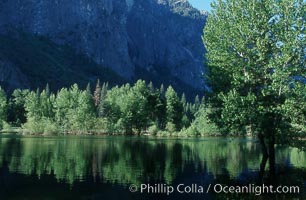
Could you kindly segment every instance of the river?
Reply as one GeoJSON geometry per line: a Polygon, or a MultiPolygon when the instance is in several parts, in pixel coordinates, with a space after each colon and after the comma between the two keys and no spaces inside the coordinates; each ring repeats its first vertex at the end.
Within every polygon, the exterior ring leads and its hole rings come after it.
{"type": "Polygon", "coordinates": [[[73,136],[43,137],[7,135],[0,135],[0,199],[12,199],[16,200],[27,199],[32,200],[37,199],[41,200],[46,199],[130,199],[222,199],[226,198],[237,199],[272,199],[284,198],[289,199],[306,199],[305,189],[306,181],[306,153],[295,148],[283,147],[276,147],[276,176],[271,178],[267,170],[263,178],[259,178],[259,168],[261,160],[260,146],[256,139],[248,138],[184,138],[180,139],[170,138],[138,137],[110,136],[73,136]],[[254,188],[261,184],[277,186],[299,186],[299,194],[255,194],[254,188]],[[237,194],[237,188],[243,186],[250,188],[247,194],[237,194]],[[224,186],[234,186],[236,192],[230,193],[224,186]]]}

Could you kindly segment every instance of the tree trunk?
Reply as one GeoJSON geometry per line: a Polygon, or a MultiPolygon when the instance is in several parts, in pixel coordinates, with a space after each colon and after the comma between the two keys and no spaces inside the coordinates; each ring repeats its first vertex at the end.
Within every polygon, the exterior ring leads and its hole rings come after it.
{"type": "Polygon", "coordinates": [[[261,161],[259,175],[259,182],[262,182],[262,180],[264,173],[266,164],[269,156],[267,147],[264,140],[264,136],[261,134],[258,135],[258,136],[262,151],[263,156],[261,161]]]}
{"type": "Polygon", "coordinates": [[[265,143],[264,138],[265,137],[261,134],[258,135],[258,136],[262,151],[263,157],[268,157],[268,150],[265,143]]]}
{"type": "Polygon", "coordinates": [[[269,167],[270,175],[273,176],[275,175],[275,147],[274,149],[275,141],[275,135],[274,131],[272,131],[269,140],[269,167]]]}
{"type": "Polygon", "coordinates": [[[262,183],[265,170],[265,167],[268,159],[268,155],[264,156],[263,156],[260,164],[260,168],[259,175],[258,184],[261,184],[262,183]]]}
{"type": "Polygon", "coordinates": [[[277,125],[278,125],[280,121],[280,117],[276,114],[273,115],[273,122],[271,128],[270,126],[269,135],[269,165],[270,177],[271,175],[273,179],[275,176],[275,147],[274,149],[275,141],[275,136],[277,132],[277,125]]]}

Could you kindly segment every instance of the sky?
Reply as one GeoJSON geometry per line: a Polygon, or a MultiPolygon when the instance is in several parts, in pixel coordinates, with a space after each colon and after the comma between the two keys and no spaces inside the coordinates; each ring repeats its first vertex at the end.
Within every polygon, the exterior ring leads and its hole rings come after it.
{"type": "Polygon", "coordinates": [[[210,3],[214,0],[188,0],[193,6],[194,7],[200,10],[203,10],[210,11],[210,3]]]}

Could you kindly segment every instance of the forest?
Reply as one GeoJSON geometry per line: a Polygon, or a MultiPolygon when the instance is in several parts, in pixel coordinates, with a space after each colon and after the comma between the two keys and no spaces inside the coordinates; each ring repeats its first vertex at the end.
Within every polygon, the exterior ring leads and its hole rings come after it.
{"type": "Polygon", "coordinates": [[[89,83],[83,91],[76,83],[69,88],[63,88],[56,93],[51,92],[48,83],[42,91],[38,89],[35,91],[17,89],[8,97],[3,89],[0,89],[0,127],[5,132],[11,132],[15,127],[19,127],[18,131],[24,134],[47,135],[70,134],[93,134],[124,135],[137,135],[146,134],[162,136],[196,136],[212,134],[218,134],[219,132],[215,124],[208,119],[211,110],[203,97],[202,101],[197,95],[193,103],[187,101],[184,93],[180,97],[170,85],[166,90],[162,84],[159,88],[155,88],[151,82],[148,84],[142,80],[137,81],[134,85],[126,84],[121,86],[109,87],[107,83],[100,84],[99,79],[93,91],[89,83]]]}

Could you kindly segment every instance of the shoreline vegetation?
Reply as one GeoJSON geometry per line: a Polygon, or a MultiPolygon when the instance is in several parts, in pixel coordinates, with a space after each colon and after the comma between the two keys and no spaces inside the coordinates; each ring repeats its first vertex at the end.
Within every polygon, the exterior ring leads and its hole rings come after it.
{"type": "Polygon", "coordinates": [[[212,111],[209,104],[205,103],[205,99],[200,100],[198,95],[195,97],[194,102],[188,102],[184,93],[180,97],[170,85],[166,90],[162,84],[159,88],[155,88],[152,83],[147,84],[143,79],[138,81],[133,85],[127,84],[110,88],[107,82],[101,85],[99,79],[93,91],[92,91],[89,84],[85,90],[80,89],[76,83],[69,88],[63,88],[55,93],[50,92],[48,83],[43,91],[38,90],[34,91],[17,89],[8,97],[4,90],[0,88],[0,133],[6,132],[21,133],[24,135],[143,135],[185,137],[198,136],[221,135],[217,127],[209,118],[212,111]]]}

